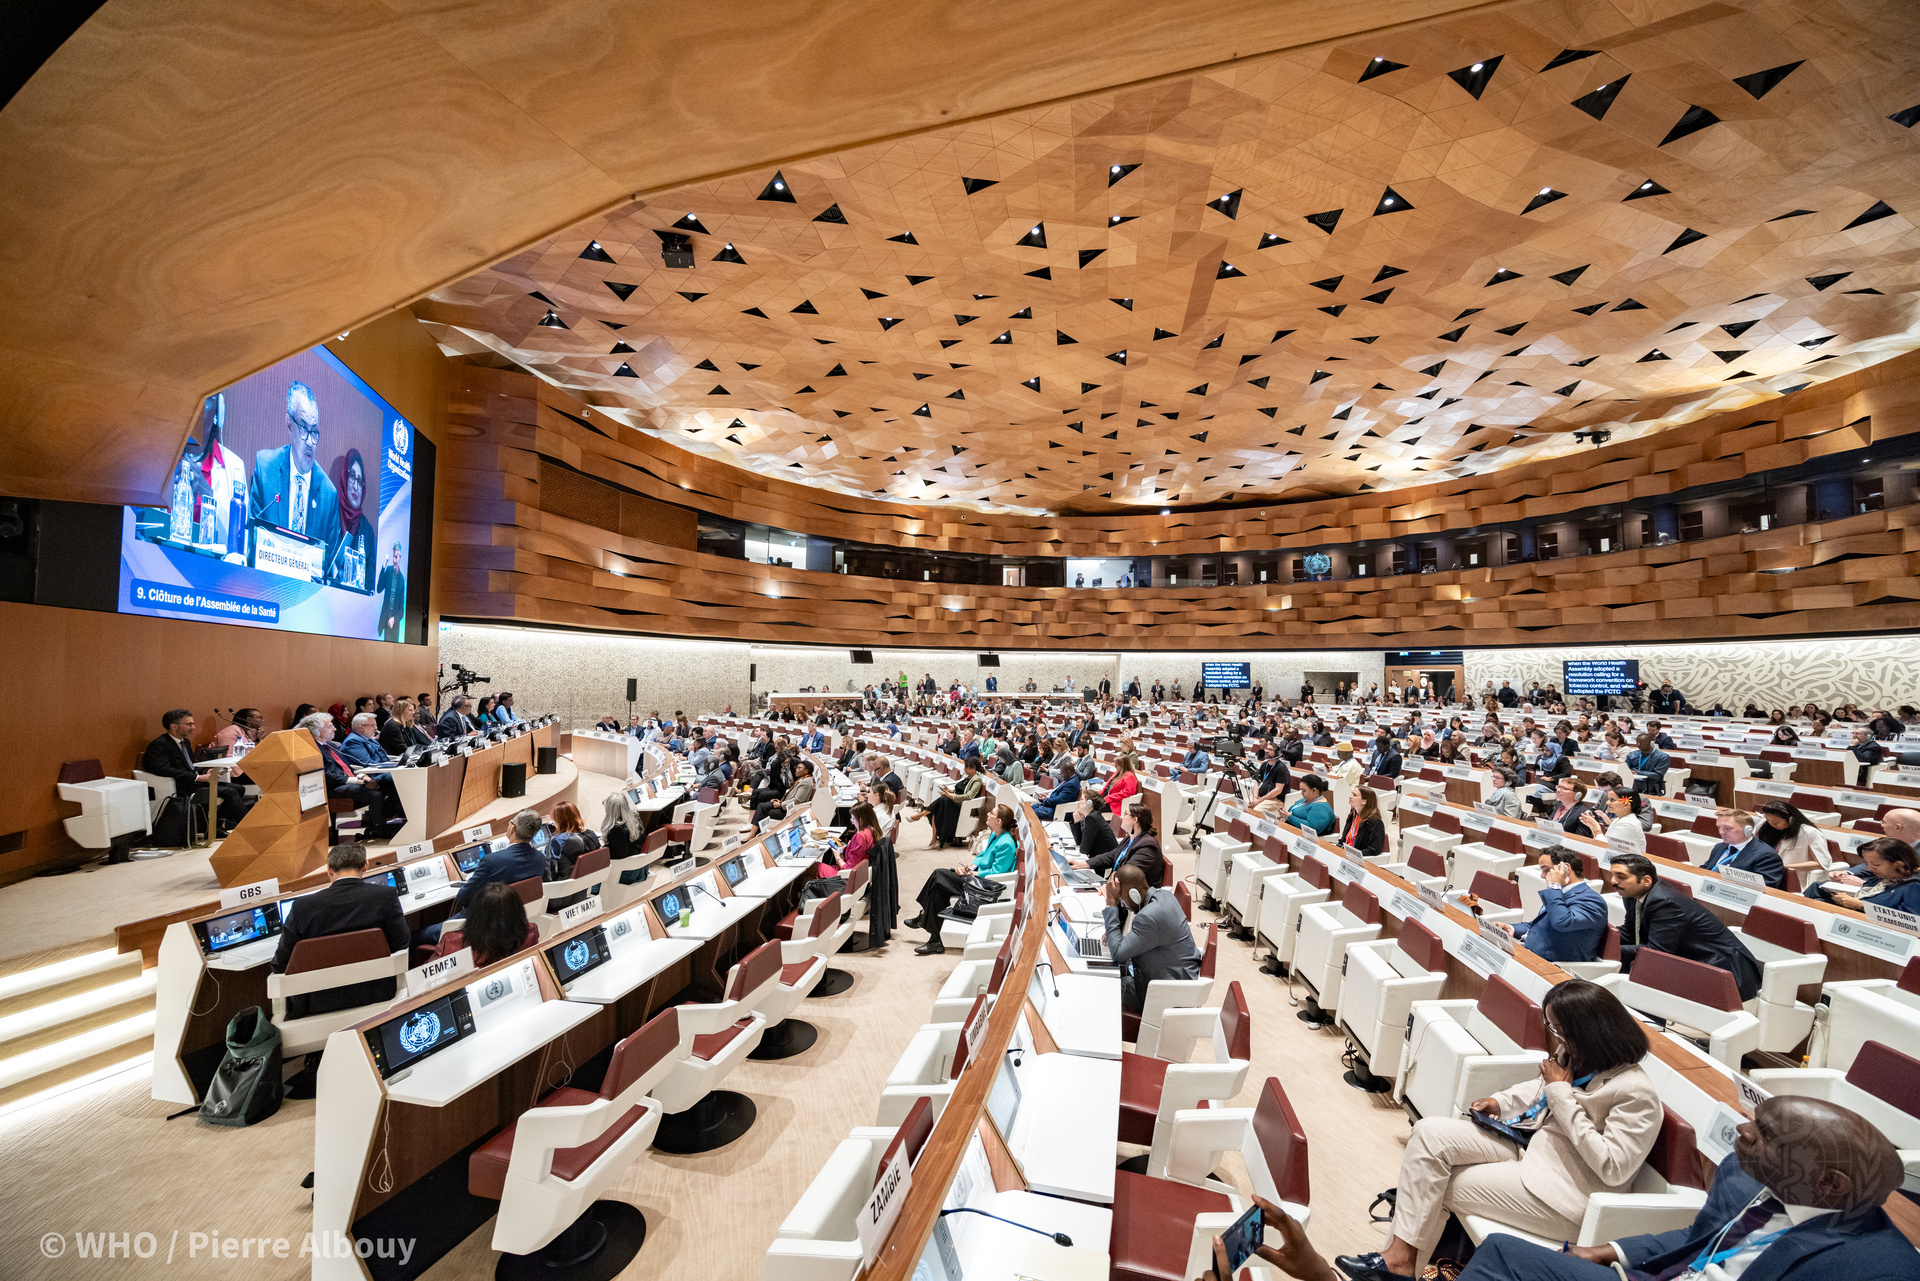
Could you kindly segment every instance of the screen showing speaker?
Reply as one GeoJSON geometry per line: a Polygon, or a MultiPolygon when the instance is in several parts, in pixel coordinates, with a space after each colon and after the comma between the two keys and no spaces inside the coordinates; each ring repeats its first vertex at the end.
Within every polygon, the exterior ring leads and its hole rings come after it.
{"type": "Polygon", "coordinates": [[[1251,686],[1251,666],[1249,662],[1203,662],[1201,689],[1232,689],[1247,688],[1251,686]]]}
{"type": "Polygon", "coordinates": [[[1627,694],[1639,685],[1639,661],[1631,659],[1563,660],[1563,690],[1569,696],[1594,696],[1627,694]]]}
{"type": "MultiPolygon", "coordinates": [[[[165,506],[123,509],[118,604],[119,612],[367,639],[406,641],[417,454],[426,443],[409,423],[329,350],[314,347],[207,397],[185,449],[168,482],[165,506]]],[[[431,496],[421,492],[422,511],[430,511],[431,496]]]]}

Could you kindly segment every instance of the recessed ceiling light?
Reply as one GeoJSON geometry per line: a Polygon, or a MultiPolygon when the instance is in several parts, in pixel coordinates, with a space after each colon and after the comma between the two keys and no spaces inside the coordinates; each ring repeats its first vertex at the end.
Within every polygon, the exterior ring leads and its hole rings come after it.
{"type": "Polygon", "coordinates": [[[1470,70],[1475,73],[1480,72],[1483,68],[1483,63],[1476,62],[1471,66],[1470,70]]]}
{"type": "Polygon", "coordinates": [[[1650,188],[1653,184],[1650,179],[1642,184],[1641,190],[1642,189],[1650,188]]]}
{"type": "Polygon", "coordinates": [[[782,181],[776,180],[774,186],[776,190],[784,190],[784,184],[782,181]]]}
{"type": "Polygon", "coordinates": [[[1120,222],[1120,215],[1114,215],[1110,217],[1110,225],[1117,224],[1120,222]]]}
{"type": "Polygon", "coordinates": [[[1394,199],[1391,197],[1385,197],[1382,203],[1389,206],[1394,203],[1394,199]]]}
{"type": "Polygon", "coordinates": [[[1553,190],[1549,187],[1544,187],[1536,194],[1544,195],[1548,194],[1553,190]]]}
{"type": "Polygon", "coordinates": [[[1110,172],[1115,173],[1120,172],[1121,166],[1117,164],[1115,164],[1110,167],[1110,172]]]}

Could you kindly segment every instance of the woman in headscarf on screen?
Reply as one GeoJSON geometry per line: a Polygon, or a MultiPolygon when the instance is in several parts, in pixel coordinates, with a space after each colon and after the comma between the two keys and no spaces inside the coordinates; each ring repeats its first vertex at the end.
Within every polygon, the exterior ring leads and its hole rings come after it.
{"type": "Polygon", "coordinates": [[[349,449],[341,465],[340,475],[336,483],[340,518],[341,540],[330,561],[327,577],[330,582],[357,590],[372,592],[372,526],[361,510],[369,492],[365,465],[357,449],[349,449]]]}

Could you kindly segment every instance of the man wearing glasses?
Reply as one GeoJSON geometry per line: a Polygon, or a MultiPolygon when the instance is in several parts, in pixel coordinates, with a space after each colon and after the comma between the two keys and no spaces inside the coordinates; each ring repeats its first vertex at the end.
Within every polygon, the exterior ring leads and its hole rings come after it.
{"type": "Polygon", "coordinates": [[[329,563],[342,538],[339,498],[335,487],[323,470],[315,466],[319,427],[318,400],[309,386],[297,380],[290,385],[286,397],[289,444],[280,449],[258,451],[248,495],[248,520],[273,525],[313,539],[326,549],[321,563],[329,563]]]}

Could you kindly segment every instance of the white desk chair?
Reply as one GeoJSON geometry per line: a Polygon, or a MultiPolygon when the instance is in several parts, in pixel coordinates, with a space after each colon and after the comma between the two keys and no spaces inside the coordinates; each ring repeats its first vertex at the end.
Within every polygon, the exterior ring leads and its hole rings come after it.
{"type": "Polygon", "coordinates": [[[971,840],[981,829],[990,799],[983,790],[981,795],[972,798],[963,803],[955,822],[955,839],[961,841],[971,840]]]}
{"type": "Polygon", "coordinates": [[[500,1202],[491,1242],[494,1250],[522,1256],[544,1251],[540,1261],[556,1268],[593,1260],[601,1276],[631,1260],[644,1238],[645,1221],[638,1209],[624,1202],[599,1200],[650,1146],[662,1117],[662,1105],[648,1093],[675,1065],[680,1037],[670,1008],[617,1044],[598,1093],[564,1087],[551,1093],[472,1153],[467,1164],[470,1194],[500,1202]]]}
{"type": "Polygon", "coordinates": [[[638,899],[652,887],[649,881],[650,869],[664,858],[669,841],[663,829],[648,834],[625,858],[612,858],[609,850],[609,864],[601,882],[603,911],[610,913],[638,899]]]}
{"type": "Polygon", "coordinates": [[[1756,904],[1733,933],[1763,965],[1760,991],[1745,1007],[1759,1019],[1758,1050],[1788,1054],[1809,1036],[1815,1021],[1815,1006],[1796,999],[1801,988],[1819,989],[1828,963],[1813,922],[1756,904]]]}
{"type": "Polygon", "coordinates": [[[1346,948],[1351,944],[1377,940],[1383,929],[1379,899],[1360,880],[1345,883],[1338,898],[1302,907],[1291,972],[1309,988],[1304,1007],[1297,1015],[1301,1020],[1317,1027],[1332,1024],[1340,1003],[1342,982],[1346,966],[1346,948]]]}
{"type": "Polygon", "coordinates": [[[986,990],[989,977],[996,965],[993,957],[961,961],[942,984],[930,1013],[930,1020],[935,1024],[961,1021],[971,1009],[975,998],[986,990]]]}
{"type": "Polygon", "coordinates": [[[301,940],[291,951],[286,972],[268,975],[267,984],[274,1026],[280,1030],[283,1056],[293,1056],[321,1051],[332,1032],[350,1026],[388,1007],[394,998],[390,996],[346,1009],[294,1017],[288,1015],[289,999],[354,984],[387,979],[397,981],[408,971],[409,949],[390,952],[383,930],[373,928],[301,940]]]}
{"type": "Polygon", "coordinates": [[[1406,851],[1406,861],[1395,868],[1396,873],[1417,886],[1425,885],[1436,890],[1444,890],[1449,883],[1449,874],[1445,854],[1428,846],[1415,844],[1406,851]]]}
{"type": "MultiPolygon", "coordinates": [[[[1207,1275],[1211,1267],[1211,1241],[1253,1202],[1210,1175],[1227,1151],[1238,1151],[1244,1161],[1252,1191],[1276,1204],[1304,1224],[1311,1217],[1307,1139],[1276,1077],[1267,1079],[1252,1109],[1211,1108],[1180,1111],[1172,1122],[1165,1178],[1117,1171],[1109,1252],[1112,1281],[1151,1281],[1207,1275]]],[[[1278,1233],[1266,1232],[1266,1243],[1278,1245],[1278,1233]]]]}
{"type": "Polygon", "coordinates": [[[840,917],[839,892],[819,901],[821,905],[809,918],[806,933],[794,940],[777,940],[782,964],[778,978],[766,997],[752,1007],[768,1022],[760,1043],[747,1057],[757,1060],[785,1059],[806,1051],[817,1041],[818,1031],[811,1023],[789,1017],[829,971],[825,945],[840,917]]]}
{"type": "Polygon", "coordinates": [[[1172,1013],[1204,1007],[1210,996],[1216,971],[1218,935],[1218,924],[1209,924],[1198,977],[1189,980],[1171,979],[1152,980],[1148,985],[1141,1012],[1122,1010],[1122,1040],[1132,1042],[1139,1055],[1159,1056],[1165,1016],[1172,1013]]]}
{"type": "Polygon", "coordinates": [[[1827,1007],[1817,1024],[1809,1056],[1810,1064],[1847,1071],[1866,1042],[1874,1039],[1910,1055],[1920,1056],[1920,957],[1909,961],[1899,979],[1850,980],[1828,983],[1822,988],[1827,1007]]]}
{"type": "Polygon", "coordinates": [[[678,1049],[673,1068],[654,1090],[666,1113],[654,1143],[660,1150],[677,1156],[709,1152],[734,1141],[749,1129],[757,1116],[754,1103],[743,1095],[717,1088],[760,1042],[768,1020],[755,1010],[764,1004],[781,976],[782,960],[777,939],[756,948],[731,968],[722,1000],[710,1004],[681,1004],[670,1011],[677,1016],[678,1049]]]}
{"type": "Polygon", "coordinates": [[[1495,826],[1488,829],[1483,840],[1463,842],[1452,851],[1449,862],[1453,883],[1457,885],[1471,885],[1479,874],[1484,872],[1502,881],[1530,860],[1521,832],[1495,826]]]}
{"type": "Polygon", "coordinates": [[[1261,907],[1263,883],[1266,877],[1288,870],[1289,860],[1284,837],[1278,835],[1265,839],[1258,847],[1228,853],[1225,863],[1224,915],[1229,919],[1229,935],[1239,941],[1250,941],[1254,939],[1261,907]]]}
{"type": "Polygon", "coordinates": [[[543,881],[540,888],[542,910],[530,916],[530,921],[538,927],[540,939],[544,941],[562,929],[559,904],[582,893],[598,893],[611,878],[609,852],[603,847],[578,856],[569,878],[558,881],[543,881]]]}
{"type": "MultiPolygon", "coordinates": [[[[1575,1245],[1596,1245],[1633,1235],[1656,1233],[1690,1226],[1706,1199],[1697,1170],[1695,1129],[1671,1109],[1663,1107],[1663,1123],[1652,1152],[1623,1193],[1591,1193],[1575,1245]]],[[[1486,1216],[1464,1215],[1460,1223],[1476,1246],[1493,1233],[1506,1233],[1558,1252],[1562,1245],[1486,1216]]]]}
{"type": "Polygon", "coordinates": [[[714,828],[721,805],[720,800],[704,801],[696,799],[684,802],[676,808],[672,818],[672,825],[685,825],[689,830],[685,838],[685,843],[690,854],[696,854],[704,849],[712,842],[714,828]]]}
{"type": "Polygon", "coordinates": [[[964,1021],[948,1024],[930,1024],[922,1026],[887,1077],[877,1107],[875,1124],[881,1126],[900,1126],[918,1102],[927,1101],[936,1120],[951,1095],[954,1083],[966,1062],[964,1021]]]}
{"type": "Polygon", "coordinates": [[[1399,830],[1398,846],[1403,862],[1415,846],[1422,846],[1447,856],[1465,840],[1459,817],[1454,812],[1444,809],[1436,809],[1423,824],[1402,826],[1399,830]]]}
{"type": "Polygon", "coordinates": [[[1194,881],[1201,891],[1201,907],[1212,911],[1216,895],[1224,888],[1226,881],[1225,863],[1229,854],[1242,852],[1251,848],[1253,832],[1244,818],[1235,818],[1228,822],[1224,832],[1216,831],[1202,838],[1195,865],[1194,881]]]}
{"type": "Polygon", "coordinates": [[[1354,942],[1348,946],[1338,1020],[1364,1059],[1343,1075],[1347,1084],[1371,1093],[1388,1093],[1398,1085],[1401,1051],[1414,1002],[1438,1000],[1447,978],[1445,947],[1438,935],[1417,920],[1403,920],[1397,939],[1354,942]],[[1376,1064],[1387,1071],[1385,1077],[1370,1069],[1376,1064]]]}
{"type": "Polygon", "coordinates": [[[1237,982],[1231,983],[1221,1007],[1162,1011],[1156,1056],[1122,1052],[1118,1141],[1150,1148],[1148,1156],[1124,1162],[1121,1168],[1156,1176],[1165,1172],[1169,1154],[1175,1112],[1221,1103],[1240,1092],[1249,1069],[1251,1025],[1243,992],[1237,982]],[[1202,1035],[1212,1038],[1213,1060],[1207,1063],[1187,1062],[1194,1044],[1202,1035]]]}
{"type": "Polygon", "coordinates": [[[1318,860],[1309,858],[1301,861],[1297,871],[1269,875],[1262,880],[1261,907],[1255,934],[1255,946],[1266,945],[1270,950],[1270,957],[1262,966],[1262,971],[1276,976],[1288,974],[1295,956],[1299,927],[1305,906],[1328,901],[1331,894],[1331,879],[1327,867],[1318,860]]]}
{"type": "Polygon", "coordinates": [[[1810,1096],[1843,1106],[1863,1116],[1895,1145],[1907,1174],[1905,1189],[1911,1191],[1920,1190],[1920,1059],[1873,1040],[1863,1043],[1848,1070],[1815,1068],[1757,1069],[1748,1075],[1770,1093],[1810,1096]]]}
{"type": "Polygon", "coordinates": [[[761,1281],[851,1281],[863,1263],[857,1221],[882,1171],[898,1149],[904,1148],[909,1166],[916,1160],[932,1130],[933,1114],[928,1101],[918,1102],[899,1127],[857,1127],[837,1146],[781,1224],[762,1264],[761,1281]]]}
{"type": "Polygon", "coordinates": [[[1631,973],[1610,975],[1598,980],[1630,1008],[1697,1031],[1708,1040],[1707,1053],[1735,1071],[1741,1070],[1741,1058],[1758,1047],[1759,1019],[1742,1004],[1733,975],[1728,970],[1645,947],[1638,950],[1631,973]]]}
{"type": "Polygon", "coordinates": [[[1498,975],[1489,978],[1478,1000],[1418,1001],[1411,1006],[1412,1023],[1402,1054],[1394,1100],[1406,1103],[1416,1116],[1458,1117],[1464,1115],[1465,1102],[1490,1095],[1538,1075],[1538,1062],[1545,1057],[1544,1021],[1541,1006],[1498,975]]]}

